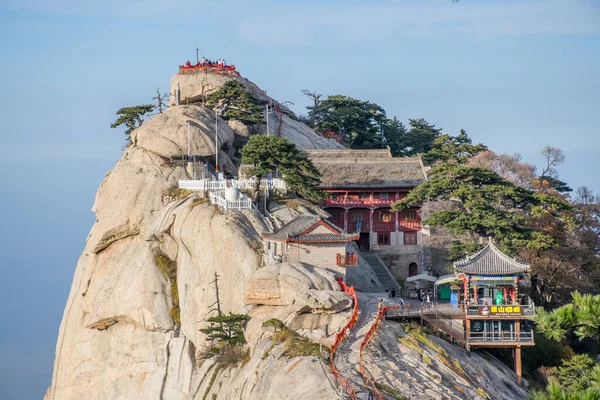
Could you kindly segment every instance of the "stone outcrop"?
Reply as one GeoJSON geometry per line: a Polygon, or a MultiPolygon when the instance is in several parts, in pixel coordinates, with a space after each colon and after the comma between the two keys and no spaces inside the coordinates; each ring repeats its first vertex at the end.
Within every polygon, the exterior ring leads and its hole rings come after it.
{"type": "Polygon", "coordinates": [[[303,265],[276,264],[255,271],[248,276],[244,284],[244,297],[246,304],[288,306],[297,313],[305,313],[322,314],[333,313],[345,310],[351,307],[352,301],[350,296],[340,291],[339,286],[330,272],[303,265]]]}
{"type": "MultiPolygon", "coordinates": [[[[207,381],[199,353],[205,345],[205,336],[199,330],[205,326],[216,299],[214,280],[217,273],[222,311],[238,313],[250,311],[253,315],[248,331],[251,362],[244,367],[221,368],[218,382],[228,382],[217,398],[227,400],[232,392],[247,399],[278,398],[279,390],[289,390],[290,398],[303,399],[308,392],[320,398],[334,398],[335,391],[328,382],[333,377],[317,362],[280,358],[276,350],[268,361],[261,360],[261,349],[272,345],[260,323],[274,315],[291,324],[300,313],[330,313],[341,317],[315,315],[316,320],[295,322],[298,327],[324,340],[329,340],[320,321],[331,326],[342,326],[347,314],[335,312],[346,308],[351,304],[331,276],[326,277],[301,267],[288,266],[287,274],[301,280],[295,306],[248,306],[244,300],[244,280],[260,267],[260,219],[250,213],[223,213],[214,206],[193,196],[163,203],[163,194],[177,185],[178,179],[187,177],[185,169],[170,165],[170,157],[188,153],[188,144],[191,153],[209,157],[215,154],[214,113],[197,105],[170,107],[166,112],[153,117],[132,133],[132,143],[99,187],[93,208],[97,217],[77,266],[59,333],[52,384],[47,393],[46,399],[202,399],[207,381]],[[178,303],[173,300],[170,279],[155,263],[158,253],[175,262],[178,303]],[[311,376],[314,384],[301,390],[289,379],[295,375],[311,376]],[[283,363],[288,371],[279,368],[283,363]]],[[[230,159],[236,151],[236,135],[245,127],[219,120],[220,164],[233,171],[237,168],[230,159]]]]}
{"type": "MultiPolygon", "coordinates": [[[[214,113],[196,104],[173,107],[147,121],[131,135],[132,142],[100,186],[92,209],[97,215],[76,269],[59,332],[52,384],[46,395],[47,400],[92,399],[172,399],[176,400],[209,399],[213,400],[246,399],[338,399],[339,393],[329,369],[320,359],[308,356],[289,358],[283,355],[284,345],[271,341],[273,332],[263,326],[263,322],[274,318],[315,341],[330,346],[336,332],[344,326],[350,314],[350,298],[342,292],[331,274],[303,265],[286,264],[262,269],[260,233],[266,229],[263,220],[252,211],[224,213],[206,200],[192,195],[177,200],[164,195],[176,188],[178,179],[189,178],[186,171],[170,162],[170,157],[188,153],[188,121],[190,126],[189,145],[191,153],[210,157],[215,155],[214,113]],[[245,333],[249,355],[243,362],[228,364],[203,359],[202,354],[207,342],[201,329],[207,326],[206,319],[213,314],[216,298],[215,277],[218,281],[221,308],[224,313],[247,313],[250,317],[245,333]]],[[[249,128],[219,119],[219,164],[232,171],[237,167],[232,159],[249,128]]],[[[297,121],[287,111],[283,113],[282,134],[303,148],[338,146],[297,121]]],[[[176,75],[171,84],[179,83],[186,97],[197,99],[199,77],[176,75]]],[[[266,95],[248,81],[246,88],[263,101],[266,95]]],[[[295,213],[288,210],[279,213],[283,220],[295,213]]],[[[213,85],[222,84],[221,77],[213,77],[213,85]]],[[[307,205],[307,212],[316,211],[307,205]]]]}
{"type": "MultiPolygon", "coordinates": [[[[303,123],[297,120],[293,112],[267,95],[262,89],[247,79],[240,76],[215,74],[208,72],[195,72],[197,73],[177,74],[171,79],[170,90],[171,95],[169,105],[175,105],[177,85],[180,87],[181,99],[180,105],[190,105],[200,102],[209,94],[216,90],[229,80],[235,79],[244,85],[250,94],[261,103],[267,103],[278,104],[278,112],[272,113],[269,122],[270,126],[269,132],[286,138],[295,143],[299,149],[343,149],[344,147],[332,139],[325,138],[303,123]]],[[[237,148],[244,144],[251,133],[257,134],[266,133],[266,123],[250,127],[245,127],[238,122],[230,122],[231,127],[235,133],[235,144],[237,148]]]]}

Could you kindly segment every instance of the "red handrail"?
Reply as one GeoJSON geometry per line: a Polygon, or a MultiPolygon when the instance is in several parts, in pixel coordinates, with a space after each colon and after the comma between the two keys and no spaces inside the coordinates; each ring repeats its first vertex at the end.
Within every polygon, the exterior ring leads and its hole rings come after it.
{"type": "Polygon", "coordinates": [[[352,315],[347,323],[336,335],[335,341],[331,348],[331,366],[334,376],[347,393],[350,399],[355,400],[357,399],[355,389],[351,386],[350,382],[342,377],[334,362],[335,357],[335,353],[338,347],[347,337],[351,328],[353,328],[358,320],[359,309],[356,292],[353,286],[348,287],[344,281],[340,277],[336,277],[336,280],[344,292],[350,295],[353,299],[354,305],[352,315]]]}

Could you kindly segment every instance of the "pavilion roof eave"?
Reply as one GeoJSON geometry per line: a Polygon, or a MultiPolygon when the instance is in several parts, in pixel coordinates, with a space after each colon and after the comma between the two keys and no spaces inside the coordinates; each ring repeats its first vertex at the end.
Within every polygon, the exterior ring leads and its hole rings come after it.
{"type": "Polygon", "coordinates": [[[529,265],[518,261],[510,257],[503,253],[491,242],[478,252],[454,263],[454,267],[455,273],[459,274],[481,276],[514,276],[523,274],[529,272],[529,265]]]}

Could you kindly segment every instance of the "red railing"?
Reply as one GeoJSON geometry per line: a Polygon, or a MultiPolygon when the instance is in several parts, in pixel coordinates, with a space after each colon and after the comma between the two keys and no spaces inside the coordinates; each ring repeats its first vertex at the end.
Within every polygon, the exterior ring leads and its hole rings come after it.
{"type": "Polygon", "coordinates": [[[338,347],[347,337],[351,328],[353,328],[358,320],[359,311],[357,295],[353,286],[348,287],[344,281],[340,277],[336,277],[336,279],[343,291],[352,297],[354,305],[352,315],[347,323],[336,335],[334,343],[331,348],[331,368],[335,378],[344,389],[351,400],[357,400],[355,389],[351,386],[350,382],[342,377],[341,374],[335,365],[335,353],[338,347]]]}
{"type": "Polygon", "coordinates": [[[338,252],[336,262],[338,266],[357,266],[358,264],[358,254],[339,254],[338,252]]]}
{"type": "Polygon", "coordinates": [[[374,222],[373,227],[374,231],[379,232],[384,232],[382,233],[395,231],[395,223],[393,222],[374,222]]]}
{"type": "Polygon", "coordinates": [[[198,71],[208,71],[220,74],[230,74],[241,75],[237,71],[235,65],[226,65],[223,63],[208,63],[210,62],[203,63],[191,64],[188,60],[185,65],[179,65],[179,73],[183,74],[198,71]]]}
{"type": "Polygon", "coordinates": [[[385,399],[383,395],[380,390],[376,386],[375,381],[369,376],[367,376],[367,372],[364,366],[363,361],[363,350],[367,345],[372,338],[379,327],[380,323],[385,317],[386,311],[392,309],[400,309],[400,305],[396,305],[392,306],[384,306],[380,308],[377,314],[374,322],[371,326],[360,345],[359,354],[359,370],[362,377],[367,386],[368,386],[379,400],[383,400],[385,399]]]}
{"type": "Polygon", "coordinates": [[[399,220],[399,229],[401,230],[405,229],[412,230],[421,230],[421,222],[418,220],[399,220]]]}
{"type": "Polygon", "coordinates": [[[336,205],[359,206],[388,206],[395,202],[400,201],[397,199],[378,199],[362,198],[364,199],[357,198],[336,197],[323,200],[325,205],[336,205]]]}

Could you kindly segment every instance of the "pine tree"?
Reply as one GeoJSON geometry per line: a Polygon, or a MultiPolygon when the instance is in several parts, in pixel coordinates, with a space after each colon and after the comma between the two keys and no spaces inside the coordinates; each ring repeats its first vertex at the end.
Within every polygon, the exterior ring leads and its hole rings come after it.
{"type": "Polygon", "coordinates": [[[205,106],[218,112],[221,117],[226,120],[233,119],[248,125],[259,124],[263,118],[263,110],[257,101],[249,94],[244,86],[238,81],[233,79],[226,82],[217,90],[206,96],[205,106]]]}
{"type": "Polygon", "coordinates": [[[239,314],[235,314],[229,313],[228,315],[222,314],[208,318],[209,326],[199,330],[206,334],[209,341],[216,341],[219,345],[231,347],[240,346],[246,343],[244,335],[244,327],[249,318],[249,315],[239,314]]]}
{"type": "Polygon", "coordinates": [[[145,104],[134,106],[121,108],[115,113],[118,117],[116,121],[109,126],[112,128],[116,128],[124,124],[126,128],[125,133],[129,141],[132,131],[141,126],[144,121],[142,117],[148,113],[152,112],[154,110],[154,106],[150,104],[145,104]]]}
{"type": "Polygon", "coordinates": [[[321,183],[319,171],[309,159],[301,156],[295,144],[286,139],[272,135],[255,135],[250,137],[248,142],[241,150],[243,163],[254,165],[247,173],[257,178],[253,196],[255,199],[258,195],[260,179],[272,172],[279,171],[288,189],[295,192],[308,199],[315,200],[322,198],[323,194],[318,188],[321,183]]]}
{"type": "Polygon", "coordinates": [[[529,215],[547,215],[552,218],[561,210],[570,209],[570,205],[563,200],[541,193],[535,193],[505,180],[495,173],[485,168],[448,164],[440,164],[431,170],[428,180],[413,190],[402,200],[393,204],[392,209],[395,211],[428,201],[452,201],[455,206],[453,210],[444,210],[435,212],[422,223],[432,226],[442,226],[456,234],[469,233],[472,239],[470,243],[454,245],[451,251],[450,260],[458,259],[478,249],[478,238],[494,237],[505,252],[512,253],[518,248],[547,249],[555,245],[553,236],[542,231],[532,229],[527,225],[529,215]]]}

